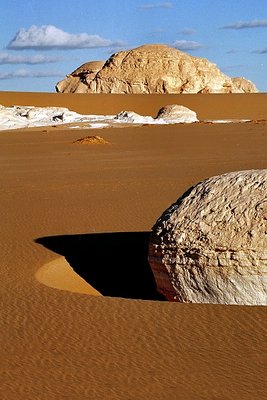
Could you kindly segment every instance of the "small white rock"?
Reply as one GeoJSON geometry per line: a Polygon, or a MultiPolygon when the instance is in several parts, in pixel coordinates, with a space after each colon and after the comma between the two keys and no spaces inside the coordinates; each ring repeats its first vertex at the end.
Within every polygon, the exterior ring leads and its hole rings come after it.
{"type": "Polygon", "coordinates": [[[190,109],[186,107],[181,105],[174,104],[172,105],[167,105],[161,108],[158,113],[156,119],[159,120],[163,119],[164,121],[178,123],[187,123],[198,122],[198,120],[196,112],[195,112],[190,109]]]}

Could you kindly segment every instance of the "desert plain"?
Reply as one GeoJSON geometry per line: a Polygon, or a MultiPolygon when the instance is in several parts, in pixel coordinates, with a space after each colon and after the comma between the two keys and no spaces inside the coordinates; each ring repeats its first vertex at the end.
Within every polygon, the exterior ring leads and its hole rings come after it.
{"type": "Polygon", "coordinates": [[[266,306],[237,306],[206,304],[186,304],[167,302],[158,294],[147,259],[149,235],[152,227],[162,212],[190,187],[204,178],[232,171],[267,168],[267,94],[137,95],[107,95],[0,92],[0,105],[62,106],[83,114],[113,114],[123,110],[131,110],[141,114],[155,116],[160,107],[169,104],[181,104],[197,112],[200,122],[191,124],[149,125],[96,129],[70,129],[64,125],[0,131],[0,168],[1,340],[1,400],[48,400],[52,399],[103,400],[261,400],[266,399],[266,306]],[[108,144],[80,144],[74,142],[89,135],[100,135],[108,144]],[[249,119],[249,122],[216,123],[204,122],[211,119],[249,119]]]}

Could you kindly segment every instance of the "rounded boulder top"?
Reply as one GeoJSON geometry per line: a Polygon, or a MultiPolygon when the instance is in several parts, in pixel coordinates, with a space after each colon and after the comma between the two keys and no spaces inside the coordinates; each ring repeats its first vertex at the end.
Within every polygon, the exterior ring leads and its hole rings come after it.
{"type": "Polygon", "coordinates": [[[181,302],[262,305],[267,305],[267,169],[232,172],[209,178],[197,184],[186,192],[172,205],[166,210],[153,226],[149,246],[149,261],[154,274],[158,289],[168,300],[181,302]]]}
{"type": "Polygon", "coordinates": [[[161,108],[158,112],[156,119],[163,119],[167,121],[171,121],[173,120],[178,121],[180,120],[184,122],[197,122],[198,120],[196,112],[184,106],[175,104],[171,104],[173,105],[167,105],[161,108]]]}
{"type": "Polygon", "coordinates": [[[70,75],[74,76],[78,76],[81,74],[83,74],[95,72],[99,71],[103,66],[105,62],[103,61],[91,61],[83,64],[72,72],[70,75]]]}

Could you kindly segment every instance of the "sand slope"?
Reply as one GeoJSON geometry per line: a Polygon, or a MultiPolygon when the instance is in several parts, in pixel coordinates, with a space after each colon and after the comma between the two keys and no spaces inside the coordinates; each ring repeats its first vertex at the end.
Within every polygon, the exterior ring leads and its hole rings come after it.
{"type": "MultiPolygon", "coordinates": [[[[111,145],[87,146],[73,144],[74,140],[91,135],[99,135],[99,130],[74,131],[55,128],[42,128],[0,133],[0,195],[1,313],[1,367],[2,371],[1,398],[6,400],[47,399],[175,400],[216,399],[263,400],[266,396],[266,311],[264,307],[175,304],[158,300],[147,264],[146,250],[150,230],[156,219],[186,188],[206,177],[229,171],[254,168],[266,168],[267,124],[263,122],[236,124],[202,124],[114,129],[103,129],[100,134],[111,145]],[[67,260],[81,277],[86,277],[91,285],[105,296],[94,296],[70,291],[61,277],[57,282],[59,290],[36,280],[36,274],[46,264],[52,261],[54,270],[62,264],[63,257],[67,260]]],[[[205,95],[205,105],[214,103],[215,116],[251,118],[247,111],[253,110],[253,118],[262,119],[267,95],[243,95],[250,97],[225,97],[224,113],[221,109],[221,96],[217,102],[205,95]]],[[[12,94],[11,103],[37,104],[65,99],[60,105],[72,108],[73,96],[32,94],[12,94]]],[[[130,96],[124,100],[136,106],[136,113],[146,104],[143,114],[152,113],[162,105],[166,97],[141,98],[130,96]]],[[[86,112],[98,103],[85,96],[76,98],[75,111],[86,112]]],[[[206,118],[212,118],[212,109],[203,109],[206,118]]],[[[109,113],[114,106],[111,101],[103,111],[109,113]]],[[[0,93],[0,104],[7,100],[6,93],[0,93]]]]}

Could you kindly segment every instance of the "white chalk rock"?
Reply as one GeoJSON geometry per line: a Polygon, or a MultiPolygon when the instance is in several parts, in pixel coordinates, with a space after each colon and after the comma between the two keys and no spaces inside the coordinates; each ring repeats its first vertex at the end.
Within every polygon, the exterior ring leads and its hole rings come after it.
{"type": "Polygon", "coordinates": [[[181,105],[174,104],[172,105],[167,105],[161,108],[158,113],[156,119],[159,120],[163,119],[164,120],[169,122],[180,123],[187,123],[198,122],[197,113],[192,110],[186,107],[181,105]]]}
{"type": "Polygon", "coordinates": [[[152,116],[143,116],[136,113],[132,111],[121,111],[115,116],[115,120],[119,122],[125,123],[142,124],[148,123],[152,124],[156,122],[155,121],[152,116]]]}
{"type": "Polygon", "coordinates": [[[191,188],[162,214],[152,229],[149,247],[149,260],[156,282],[158,289],[168,300],[181,302],[259,305],[267,305],[267,169],[232,172],[207,179],[191,188]]]}
{"type": "Polygon", "coordinates": [[[81,119],[81,115],[63,107],[45,107],[23,106],[16,106],[8,107],[0,106],[0,130],[21,128],[43,126],[62,123],[68,123],[77,120],[81,119]]]}

